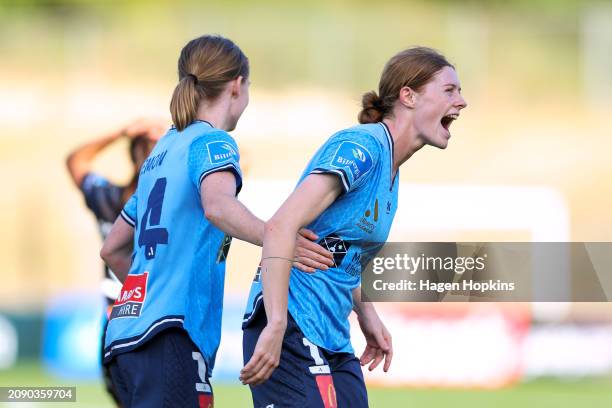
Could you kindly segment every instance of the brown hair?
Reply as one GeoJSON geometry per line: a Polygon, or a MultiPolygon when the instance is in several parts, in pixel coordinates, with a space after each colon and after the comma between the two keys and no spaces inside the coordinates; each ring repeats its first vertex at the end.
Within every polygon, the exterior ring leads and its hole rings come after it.
{"type": "Polygon", "coordinates": [[[196,119],[198,106],[202,98],[213,100],[221,94],[227,82],[235,79],[241,76],[247,79],[249,74],[249,64],[248,59],[236,44],[224,37],[213,35],[204,35],[187,43],[182,50],[178,62],[178,72],[179,82],[173,93],[170,105],[170,109],[173,122],[176,128],[181,131],[196,119]]]}
{"type": "Polygon", "coordinates": [[[446,66],[455,67],[447,61],[445,57],[433,49],[425,47],[413,47],[400,52],[391,58],[384,67],[379,84],[379,95],[374,91],[366,92],[362,98],[362,109],[358,116],[359,122],[363,124],[379,122],[391,113],[395,102],[398,98],[400,90],[404,87],[409,87],[417,91],[423,86],[439,71],[446,66]]]}

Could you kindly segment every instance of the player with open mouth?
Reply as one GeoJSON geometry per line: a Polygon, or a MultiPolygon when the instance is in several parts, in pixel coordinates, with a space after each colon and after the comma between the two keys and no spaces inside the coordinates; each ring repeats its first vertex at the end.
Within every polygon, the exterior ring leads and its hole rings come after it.
{"type": "Polygon", "coordinates": [[[243,326],[244,367],[239,378],[250,386],[255,407],[367,407],[368,399],[360,364],[374,369],[384,360],[383,371],[389,370],[393,353],[391,337],[371,303],[360,301],[360,270],[375,254],[371,244],[386,241],[396,209],[400,166],[426,144],[445,149],[450,137],[450,126],[466,105],[455,69],[442,55],[428,48],[418,47],[401,51],[386,64],[379,85],[379,93],[369,92],[364,95],[358,125],[336,133],[315,153],[294,191],[270,220],[266,222],[261,266],[252,285],[243,326]],[[317,234],[334,255],[334,266],[327,271],[304,274],[292,267],[293,237],[301,227],[307,227],[317,234]],[[367,345],[359,361],[355,356],[350,341],[349,317],[351,310],[355,311],[367,345]]]}

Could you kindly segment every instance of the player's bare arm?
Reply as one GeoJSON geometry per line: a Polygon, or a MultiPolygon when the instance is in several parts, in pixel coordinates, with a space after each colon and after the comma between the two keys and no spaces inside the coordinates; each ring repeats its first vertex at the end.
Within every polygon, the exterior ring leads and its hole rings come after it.
{"type": "Polygon", "coordinates": [[[262,332],[252,357],[242,370],[240,378],[244,384],[258,385],[268,379],[279,363],[282,342],[287,322],[287,302],[289,279],[291,264],[290,260],[295,250],[295,242],[293,238],[299,230],[317,217],[336,200],[342,190],[339,179],[334,175],[320,174],[310,174],[293,192],[269,221],[265,225],[262,265],[262,279],[264,302],[268,325],[262,332]]]}
{"type": "Polygon", "coordinates": [[[366,347],[360,358],[360,362],[362,366],[370,364],[368,368],[371,372],[384,360],[383,370],[387,372],[391,364],[393,355],[393,348],[391,335],[382,322],[376,311],[373,303],[361,301],[361,289],[358,287],[352,291],[353,297],[353,309],[357,316],[360,328],[366,340],[366,347]]]}
{"type": "Polygon", "coordinates": [[[133,248],[134,227],[128,224],[120,215],[115,222],[100,251],[100,255],[109,268],[111,268],[119,280],[124,282],[129,272],[131,264],[131,256],[133,248]]]}
{"type": "Polygon", "coordinates": [[[71,178],[76,186],[80,187],[84,178],[92,169],[94,160],[103,150],[123,137],[134,138],[142,135],[155,142],[165,132],[165,127],[160,121],[151,119],[139,119],[128,124],[124,127],[108,133],[78,147],[67,156],[66,165],[71,178]]]}
{"type": "MultiPolygon", "coordinates": [[[[214,173],[204,178],[200,187],[200,192],[202,204],[206,218],[217,227],[232,236],[259,246],[263,246],[264,230],[264,222],[251,213],[236,197],[236,186],[234,174],[228,171],[214,173]]],[[[296,247],[288,258],[297,258],[296,267],[306,272],[313,272],[317,269],[325,270],[333,264],[333,257],[331,253],[315,242],[317,236],[309,230],[302,230],[299,234],[297,230],[293,235],[296,247]]]]}

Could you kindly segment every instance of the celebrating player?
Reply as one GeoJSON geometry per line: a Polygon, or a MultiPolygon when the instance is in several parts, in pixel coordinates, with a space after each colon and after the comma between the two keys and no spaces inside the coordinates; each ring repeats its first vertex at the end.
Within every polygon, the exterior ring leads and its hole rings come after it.
{"type": "Polygon", "coordinates": [[[317,151],[304,172],[297,187],[271,219],[266,223],[261,267],[252,285],[244,324],[244,367],[241,372],[241,380],[250,386],[255,407],[278,406],[289,407],[366,407],[369,403],[360,364],[374,369],[384,360],[383,370],[388,371],[393,355],[391,336],[379,318],[372,304],[360,301],[360,268],[368,263],[380,246],[387,238],[397,206],[399,167],[425,144],[445,149],[450,137],[449,127],[466,105],[454,67],[440,54],[428,48],[419,47],[405,50],[394,56],[385,66],[379,85],[379,94],[368,92],[363,97],[359,125],[336,133],[317,151]],[[334,266],[324,273],[305,274],[292,269],[290,261],[295,248],[292,238],[298,230],[306,226],[323,238],[321,242],[334,253],[334,266]],[[367,345],[359,361],[354,355],[349,336],[349,313],[355,311],[367,345]]]}
{"type": "MultiPolygon", "coordinates": [[[[115,223],[101,251],[101,256],[125,283],[113,307],[106,337],[104,361],[110,369],[113,382],[125,407],[190,406],[210,407],[214,401],[209,381],[220,339],[225,263],[232,236],[262,246],[264,224],[235,198],[243,185],[237,144],[227,132],[234,129],[249,100],[249,63],[242,51],[231,40],[217,36],[202,36],[191,41],[182,49],[178,63],[179,82],[173,94],[170,107],[174,125],[158,143],[142,167],[136,192],[128,202],[115,223]]],[[[292,238],[298,247],[302,270],[326,269],[332,262],[330,253],[297,233],[292,238]]],[[[301,233],[313,240],[317,237],[307,231],[301,233]]]]}
{"type": "MultiPolygon", "coordinates": [[[[155,119],[139,119],[118,130],[87,143],[74,150],[68,157],[66,162],[69,173],[74,183],[83,194],[87,207],[92,211],[96,218],[102,239],[106,237],[123,206],[136,189],[140,167],[152,149],[157,140],[162,136],[166,129],[165,125],[160,121],[155,119]],[[107,147],[124,137],[129,138],[129,154],[133,167],[133,172],[130,182],[126,185],[116,185],[103,176],[92,171],[94,158],[107,147]]],[[[107,318],[110,313],[110,309],[121,289],[121,284],[110,269],[105,265],[101,288],[106,304],[106,316],[103,333],[105,332],[107,318]]],[[[118,403],[107,370],[104,370],[104,379],[107,390],[118,403]]]]}

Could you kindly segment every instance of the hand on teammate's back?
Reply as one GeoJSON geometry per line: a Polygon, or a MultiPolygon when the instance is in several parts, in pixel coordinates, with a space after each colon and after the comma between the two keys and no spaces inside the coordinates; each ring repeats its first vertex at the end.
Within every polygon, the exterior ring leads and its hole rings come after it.
{"type": "Polygon", "coordinates": [[[329,267],[334,265],[333,254],[317,243],[318,236],[308,229],[302,228],[297,236],[296,241],[295,257],[297,261],[293,264],[301,271],[309,273],[313,273],[317,270],[327,270],[329,267]]]}

